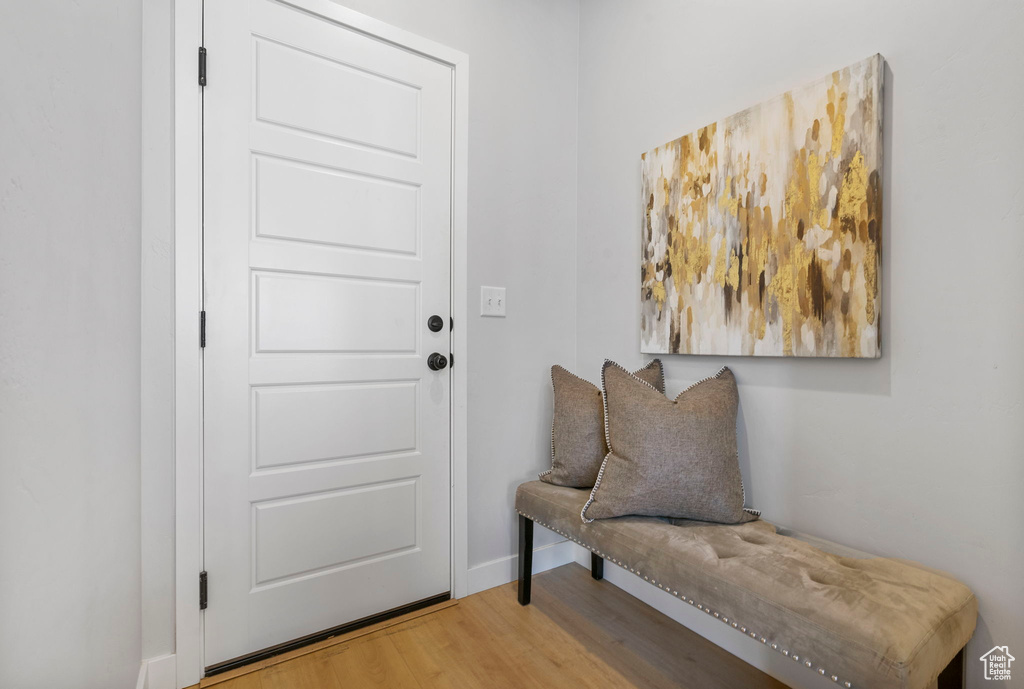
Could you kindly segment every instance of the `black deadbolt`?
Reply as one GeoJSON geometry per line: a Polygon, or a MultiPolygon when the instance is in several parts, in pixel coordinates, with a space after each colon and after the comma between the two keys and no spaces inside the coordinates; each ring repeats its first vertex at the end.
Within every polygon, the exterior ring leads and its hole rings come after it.
{"type": "Polygon", "coordinates": [[[433,332],[438,332],[442,330],[444,326],[444,321],[442,317],[438,315],[432,315],[428,320],[428,329],[433,332]]]}
{"type": "Polygon", "coordinates": [[[428,368],[434,371],[438,371],[447,367],[448,361],[446,357],[440,353],[434,352],[428,356],[427,362],[428,368]]]}

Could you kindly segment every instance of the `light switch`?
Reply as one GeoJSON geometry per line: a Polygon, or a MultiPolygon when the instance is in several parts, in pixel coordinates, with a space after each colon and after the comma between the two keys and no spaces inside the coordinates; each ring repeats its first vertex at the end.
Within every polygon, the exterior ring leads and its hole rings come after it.
{"type": "Polygon", "coordinates": [[[505,317],[506,313],[506,289],[503,287],[497,287],[481,286],[481,305],[480,312],[481,316],[498,317],[505,317]]]}

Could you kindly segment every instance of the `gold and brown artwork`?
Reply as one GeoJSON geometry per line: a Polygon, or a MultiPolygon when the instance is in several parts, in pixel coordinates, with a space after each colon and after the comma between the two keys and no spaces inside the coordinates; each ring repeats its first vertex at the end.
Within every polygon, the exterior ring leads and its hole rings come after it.
{"type": "Polygon", "coordinates": [[[648,353],[823,357],[880,357],[882,98],[883,59],[878,54],[818,81],[724,119],[642,155],[642,199],[644,212],[642,281],[642,351],[648,353]]]}

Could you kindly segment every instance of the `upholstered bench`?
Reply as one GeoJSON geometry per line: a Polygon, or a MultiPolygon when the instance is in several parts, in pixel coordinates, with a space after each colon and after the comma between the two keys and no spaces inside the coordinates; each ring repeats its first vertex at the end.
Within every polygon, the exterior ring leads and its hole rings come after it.
{"type": "Polygon", "coordinates": [[[918,689],[963,686],[963,649],[975,629],[978,602],[967,587],[950,576],[908,561],[875,557],[780,529],[763,520],[734,525],[645,517],[622,517],[583,523],[580,514],[590,492],[532,480],[518,487],[515,506],[520,516],[519,603],[530,603],[534,521],[591,550],[594,578],[602,578],[604,560],[613,563],[843,687],[867,689],[918,689]]]}

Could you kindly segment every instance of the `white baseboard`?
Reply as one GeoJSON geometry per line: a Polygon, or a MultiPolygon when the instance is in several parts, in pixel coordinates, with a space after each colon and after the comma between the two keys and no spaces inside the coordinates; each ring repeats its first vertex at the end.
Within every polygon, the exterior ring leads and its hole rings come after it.
{"type": "Polygon", "coordinates": [[[178,689],[176,682],[176,655],[169,654],[142,661],[137,682],[136,689],[178,689]]]}
{"type": "MultiPolygon", "coordinates": [[[[472,567],[468,571],[468,593],[472,594],[517,580],[518,574],[518,554],[494,560],[472,567]]],[[[569,563],[573,561],[575,545],[568,540],[536,548],[533,557],[533,573],[539,573],[569,563]]]]}
{"type": "MultiPolygon", "coordinates": [[[[635,597],[737,657],[794,689],[835,689],[836,685],[828,678],[819,676],[757,641],[746,636],[666,592],[613,564],[607,562],[604,568],[604,580],[635,597]]],[[[573,549],[572,560],[590,569],[590,551],[572,542],[573,549]]]]}

